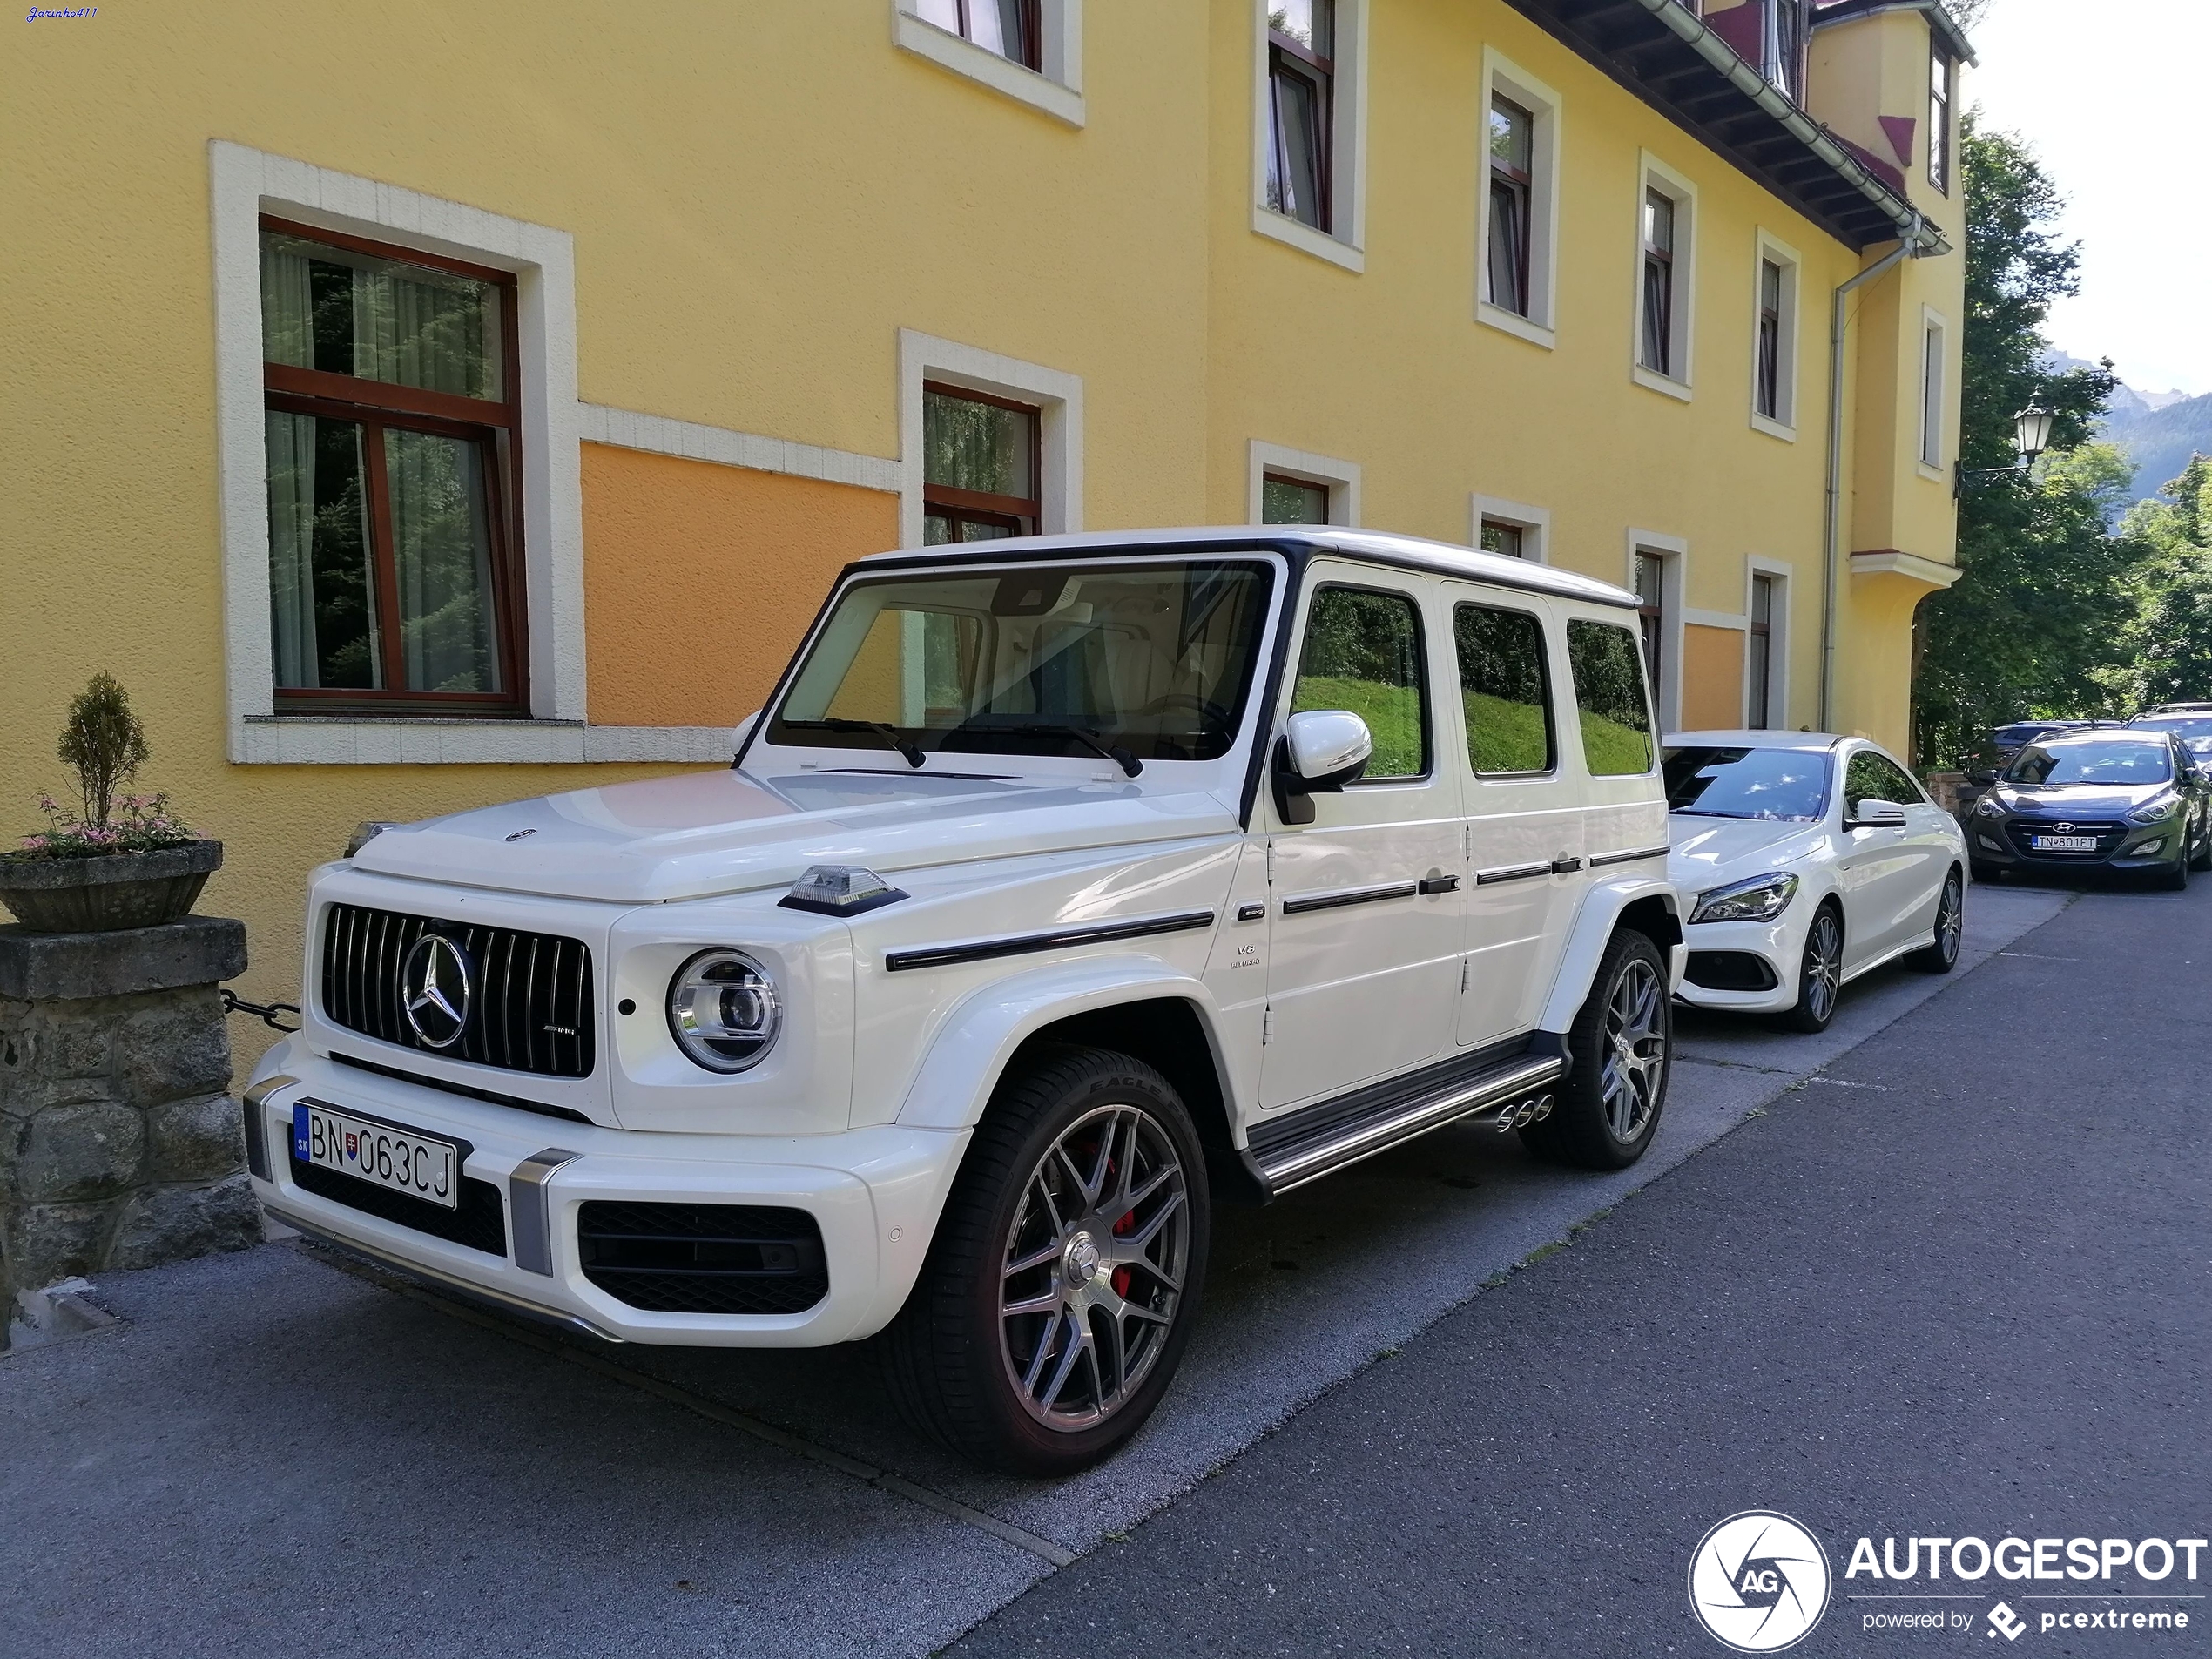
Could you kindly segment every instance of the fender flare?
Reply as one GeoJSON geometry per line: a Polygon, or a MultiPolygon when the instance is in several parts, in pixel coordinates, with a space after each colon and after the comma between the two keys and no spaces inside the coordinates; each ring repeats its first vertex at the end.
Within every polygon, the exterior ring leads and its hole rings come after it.
{"type": "Polygon", "coordinates": [[[1224,1101],[1233,1101],[1232,1077],[1224,1061],[1215,1001],[1203,981],[1156,956],[1120,956],[1056,964],[993,981],[970,993],[945,1019],[913,1076],[894,1121],[907,1128],[966,1130],[978,1121],[1007,1064],[1022,1043],[1038,1030],[1062,1019],[1140,1000],[1170,997],[1194,1004],[1208,1042],[1224,1101]]]}
{"type": "Polygon", "coordinates": [[[1669,995],[1679,987],[1686,961],[1679,896],[1671,882],[1662,877],[1628,874],[1603,880],[1589,887],[1582,899],[1549,996],[1536,1025],[1539,1031],[1564,1036],[1588,996],[1602,956],[1622,913],[1632,904],[1656,899],[1673,922],[1673,938],[1667,949],[1669,995]]]}
{"type": "Polygon", "coordinates": [[[1172,996],[1195,1004],[1226,1101],[1232,1099],[1213,1000],[1200,981],[1152,956],[1124,956],[1048,966],[980,987],[951,1009],[910,1082],[895,1121],[902,1128],[954,1133],[960,1144],[928,1189],[910,1194],[900,1217],[903,1240],[880,1244],[879,1284],[873,1302],[858,1318],[848,1340],[871,1335],[892,1321],[910,1296],[966,1154],[974,1129],[1009,1062],[1029,1035],[1062,1019],[1136,1001],[1172,996]]]}

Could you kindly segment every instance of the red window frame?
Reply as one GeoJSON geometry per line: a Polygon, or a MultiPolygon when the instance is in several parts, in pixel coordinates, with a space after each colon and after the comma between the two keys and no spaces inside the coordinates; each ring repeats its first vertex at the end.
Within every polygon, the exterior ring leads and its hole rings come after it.
{"type": "MultiPolygon", "coordinates": [[[[925,480],[923,487],[923,516],[941,518],[954,527],[971,523],[1006,529],[1017,536],[1039,533],[1042,472],[1041,410],[1035,405],[948,383],[924,381],[924,393],[1000,408],[1024,415],[1029,420],[1029,474],[1037,495],[1027,498],[961,489],[925,480]]],[[[965,541],[967,537],[954,536],[948,541],[965,541]]]]}
{"type": "Polygon", "coordinates": [[[362,427],[367,527],[384,689],[275,687],[273,704],[279,715],[401,714],[517,718],[529,710],[525,583],[522,560],[521,419],[516,278],[512,273],[264,214],[260,229],[344,250],[455,273],[496,285],[501,289],[502,397],[495,401],[389,384],[331,372],[263,362],[266,408],[351,421],[362,427]],[[504,689],[495,692],[430,692],[405,690],[397,580],[382,433],[387,427],[456,438],[483,447],[495,633],[504,689]]]}

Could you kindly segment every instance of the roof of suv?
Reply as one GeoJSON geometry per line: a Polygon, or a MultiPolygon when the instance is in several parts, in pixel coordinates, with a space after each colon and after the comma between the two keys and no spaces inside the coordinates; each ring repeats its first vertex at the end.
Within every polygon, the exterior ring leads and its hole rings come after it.
{"type": "Polygon", "coordinates": [[[1008,538],[874,554],[856,563],[861,569],[947,563],[968,563],[1105,557],[1119,554],[1271,549],[1300,556],[1332,552],[1371,562],[1630,610],[1639,603],[1634,595],[1617,586],[1548,566],[1460,545],[1406,536],[1344,528],[1269,525],[1155,529],[1008,538]]]}

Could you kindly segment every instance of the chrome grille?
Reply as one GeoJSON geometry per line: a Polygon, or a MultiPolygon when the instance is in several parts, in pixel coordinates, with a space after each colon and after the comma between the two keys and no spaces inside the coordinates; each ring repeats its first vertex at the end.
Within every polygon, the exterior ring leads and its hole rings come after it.
{"type": "Polygon", "coordinates": [[[325,921],[321,982],[322,1012],[334,1024],[384,1042],[476,1064],[550,1076],[583,1077],[595,1067],[595,1012],[590,949],[581,941],[341,904],[331,907],[325,921]],[[406,1016],[401,973],[416,942],[433,931],[458,944],[471,966],[468,1018],[456,1042],[441,1049],[421,1040],[406,1016]]]}

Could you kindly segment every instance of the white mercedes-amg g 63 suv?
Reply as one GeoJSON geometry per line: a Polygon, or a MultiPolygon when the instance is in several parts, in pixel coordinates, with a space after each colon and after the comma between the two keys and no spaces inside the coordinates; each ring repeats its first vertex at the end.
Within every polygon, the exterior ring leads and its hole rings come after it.
{"type": "Polygon", "coordinates": [[[472,1295],[619,1341],[799,1346],[881,1336],[894,1390],[920,1423],[980,1462],[1042,1474],[1083,1466],[1135,1433],[1168,1387],[1199,1305],[1214,1202],[1275,1196],[1445,1123],[1493,1125],[1553,1160],[1613,1170],[1643,1153],[1665,1106],[1682,934],[1633,597],[1585,577],[1464,549],[1355,530],[1243,528],[982,542],[880,556],[845,570],[763,712],[739,727],[732,766],[385,826],[312,878],[301,1030],[268,1053],[245,1097],[255,1190],[279,1220],[472,1295]]]}

